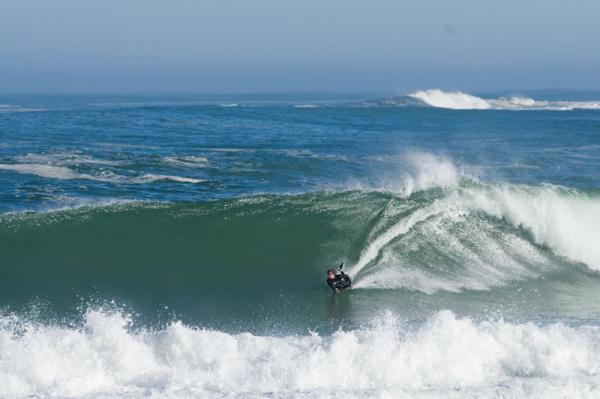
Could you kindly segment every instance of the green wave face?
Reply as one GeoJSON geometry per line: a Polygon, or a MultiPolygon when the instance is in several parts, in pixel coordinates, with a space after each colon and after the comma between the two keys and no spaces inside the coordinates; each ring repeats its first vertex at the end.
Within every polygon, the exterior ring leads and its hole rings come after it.
{"type": "MultiPolygon", "coordinates": [[[[436,188],[406,197],[378,192],[317,193],[294,196],[269,196],[191,204],[159,204],[137,203],[91,207],[52,212],[3,215],[0,230],[0,299],[11,311],[43,307],[46,316],[66,320],[92,301],[106,306],[112,301],[140,312],[151,324],[175,317],[200,325],[248,331],[257,319],[262,327],[282,330],[282,326],[305,328],[341,323],[359,323],[375,312],[390,306],[416,313],[448,307],[460,312],[475,307],[512,309],[516,318],[533,307],[551,312],[584,315],[594,311],[582,305],[577,308],[569,286],[576,284],[581,292],[595,299],[598,283],[593,263],[596,255],[591,244],[572,242],[562,234],[554,208],[568,213],[570,202],[577,209],[587,206],[592,214],[598,210],[598,199],[590,194],[550,187],[484,186],[464,182],[460,188],[443,190],[436,188]],[[344,260],[354,280],[355,289],[334,297],[325,283],[325,270],[344,260]],[[522,208],[533,202],[541,211],[522,208]]],[[[572,222],[586,230],[586,216],[572,222]]]]}

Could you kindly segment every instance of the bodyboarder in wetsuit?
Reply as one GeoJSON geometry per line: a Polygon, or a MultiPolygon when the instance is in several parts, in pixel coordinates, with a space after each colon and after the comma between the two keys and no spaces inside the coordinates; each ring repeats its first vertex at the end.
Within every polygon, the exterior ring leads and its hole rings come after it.
{"type": "Polygon", "coordinates": [[[329,269],[327,272],[327,284],[336,292],[334,293],[339,293],[342,289],[350,288],[352,284],[349,276],[342,271],[343,263],[338,268],[339,272],[337,275],[333,269],[329,269]]]}

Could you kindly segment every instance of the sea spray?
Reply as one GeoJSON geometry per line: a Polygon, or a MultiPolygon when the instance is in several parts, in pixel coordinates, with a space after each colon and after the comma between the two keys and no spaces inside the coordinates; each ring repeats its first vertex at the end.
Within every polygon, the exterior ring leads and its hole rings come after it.
{"type": "Polygon", "coordinates": [[[175,322],[160,330],[134,329],[127,314],[87,310],[82,327],[63,327],[27,322],[18,334],[5,327],[0,330],[0,395],[6,397],[55,396],[107,396],[144,397],[148,395],[175,395],[220,397],[228,395],[294,397],[300,394],[323,397],[346,391],[353,397],[369,397],[401,392],[412,394],[424,393],[451,394],[459,390],[465,394],[483,394],[490,397],[510,393],[517,396],[522,383],[528,384],[532,394],[546,392],[545,379],[564,385],[575,380],[597,393],[597,379],[600,374],[600,329],[596,327],[572,327],[562,324],[537,325],[533,323],[513,324],[500,321],[478,321],[459,317],[448,311],[441,311],[417,326],[410,326],[391,312],[385,312],[375,318],[372,324],[356,330],[340,330],[328,337],[315,334],[303,336],[258,336],[246,333],[234,334],[195,328],[175,322]]]}

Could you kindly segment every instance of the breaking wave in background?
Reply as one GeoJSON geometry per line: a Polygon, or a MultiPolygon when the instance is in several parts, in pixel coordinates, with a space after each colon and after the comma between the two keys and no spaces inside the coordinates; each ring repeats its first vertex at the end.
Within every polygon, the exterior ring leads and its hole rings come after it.
{"type": "Polygon", "coordinates": [[[443,91],[438,89],[432,89],[413,92],[407,96],[411,98],[433,107],[460,110],[484,110],[488,109],[503,110],[546,110],[563,111],[579,109],[585,109],[596,110],[600,109],[600,101],[558,101],[536,100],[532,98],[515,96],[510,97],[488,98],[484,98],[458,91],[452,92],[443,91]]]}

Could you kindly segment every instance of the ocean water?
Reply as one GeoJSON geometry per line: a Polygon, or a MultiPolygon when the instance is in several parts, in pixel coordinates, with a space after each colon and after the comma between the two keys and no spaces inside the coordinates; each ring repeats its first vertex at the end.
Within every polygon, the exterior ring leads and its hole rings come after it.
{"type": "Polygon", "coordinates": [[[433,89],[389,97],[374,94],[204,95],[0,95],[0,397],[136,398],[141,397],[254,398],[442,398],[600,397],[600,91],[551,91],[473,94],[433,89]],[[325,271],[343,261],[355,288],[334,296],[325,283],[325,271]]]}

